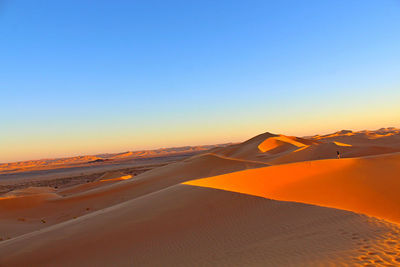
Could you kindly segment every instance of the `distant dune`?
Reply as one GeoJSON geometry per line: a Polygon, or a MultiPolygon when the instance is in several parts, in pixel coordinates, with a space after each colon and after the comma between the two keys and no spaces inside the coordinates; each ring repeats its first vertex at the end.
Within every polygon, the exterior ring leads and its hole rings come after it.
{"type": "Polygon", "coordinates": [[[371,131],[361,131],[357,132],[347,131],[340,131],[333,134],[322,136],[317,135],[309,138],[302,138],[266,133],[257,136],[243,143],[220,148],[215,148],[213,152],[221,155],[249,160],[260,161],[272,164],[278,164],[321,159],[331,159],[337,157],[337,151],[339,151],[342,158],[348,158],[389,153],[400,152],[400,130],[393,128],[383,128],[375,132],[371,131]]]}
{"type": "Polygon", "coordinates": [[[21,172],[34,170],[38,170],[60,168],[65,168],[77,166],[84,166],[93,163],[104,162],[108,162],[112,161],[113,165],[116,161],[131,160],[142,158],[169,156],[178,155],[187,153],[192,154],[198,153],[220,146],[225,146],[229,144],[218,144],[220,145],[191,146],[168,148],[164,148],[152,150],[134,151],[130,151],[121,153],[109,154],[103,154],[84,156],[80,156],[64,158],[48,159],[35,160],[7,163],[0,163],[0,174],[5,173],[21,172]]]}
{"type": "Polygon", "coordinates": [[[90,182],[60,188],[44,187],[30,187],[11,191],[0,196],[0,266],[400,266],[400,130],[393,128],[383,128],[376,131],[364,131],[354,132],[346,130],[323,136],[317,135],[305,138],[265,133],[241,143],[222,147],[167,149],[150,152],[131,152],[95,157],[122,160],[133,157],[193,151],[204,151],[182,160],[152,169],[135,176],[121,170],[107,171],[90,182]]]}

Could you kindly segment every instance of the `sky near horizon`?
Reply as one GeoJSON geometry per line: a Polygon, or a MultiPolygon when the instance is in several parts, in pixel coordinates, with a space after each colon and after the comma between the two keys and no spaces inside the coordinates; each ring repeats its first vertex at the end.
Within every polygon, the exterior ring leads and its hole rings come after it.
{"type": "Polygon", "coordinates": [[[0,0],[0,113],[2,117],[0,125],[0,162],[177,146],[209,144],[242,141],[265,131],[299,136],[326,133],[344,129],[359,130],[393,126],[400,128],[400,0],[384,0],[228,1],[76,1],[39,1],[0,0]]]}

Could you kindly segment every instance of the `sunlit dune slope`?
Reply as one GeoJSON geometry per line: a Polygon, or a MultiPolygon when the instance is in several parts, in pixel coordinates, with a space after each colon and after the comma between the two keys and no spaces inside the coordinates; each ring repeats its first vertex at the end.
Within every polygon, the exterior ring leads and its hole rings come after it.
{"type": "Polygon", "coordinates": [[[135,154],[134,153],[130,151],[128,152],[120,153],[109,158],[114,159],[126,158],[131,156],[135,154]]]}
{"type": "Polygon", "coordinates": [[[397,248],[394,241],[399,236],[400,230],[396,225],[350,212],[296,203],[275,201],[253,196],[219,190],[181,185],[176,185],[166,189],[72,220],[12,239],[0,242],[0,266],[246,266],[299,266],[299,262],[305,266],[337,266],[344,265],[351,266],[379,262],[390,264],[396,264],[397,248]]]}
{"type": "Polygon", "coordinates": [[[289,147],[296,149],[304,147],[308,146],[307,145],[303,143],[296,141],[297,138],[292,138],[285,136],[279,136],[275,137],[271,137],[266,139],[261,143],[258,145],[258,149],[262,152],[278,153],[285,150],[290,149],[289,147]]]}
{"type": "Polygon", "coordinates": [[[213,152],[219,155],[227,156],[233,158],[248,160],[267,162],[272,159],[280,156],[284,154],[289,153],[308,146],[313,144],[317,144],[317,142],[295,137],[281,135],[277,135],[273,134],[267,132],[252,138],[242,143],[238,144],[231,145],[226,147],[214,149],[213,152]]]}
{"type": "Polygon", "coordinates": [[[335,141],[333,141],[334,144],[338,146],[347,147],[351,147],[352,145],[339,142],[335,141]]]}
{"type": "Polygon", "coordinates": [[[244,171],[197,180],[186,182],[186,184],[215,188],[238,192],[280,200],[301,202],[354,211],[400,223],[400,153],[360,158],[325,160],[295,163],[244,171]]]}
{"type": "MultiPolygon", "coordinates": [[[[170,186],[193,179],[228,173],[250,168],[269,166],[265,164],[248,161],[231,159],[211,154],[204,154],[182,161],[148,171],[128,180],[99,182],[88,183],[67,189],[61,189],[57,191],[62,197],[61,198],[27,204],[27,206],[21,205],[14,207],[8,205],[4,205],[4,200],[0,199],[0,220],[10,223],[6,226],[2,225],[0,229],[0,235],[5,234],[14,237],[33,229],[28,225],[45,217],[47,225],[35,225],[40,228],[67,220],[135,198],[158,191],[170,186]],[[21,213],[26,220],[23,222],[16,222],[17,218],[21,217],[21,213]]],[[[29,199],[20,198],[20,202],[24,202],[28,203],[29,199]]],[[[111,175],[112,177],[117,172],[111,172],[105,176],[111,175]]]]}
{"type": "Polygon", "coordinates": [[[130,179],[134,176],[131,175],[128,175],[122,172],[118,171],[109,171],[111,172],[107,172],[99,178],[99,181],[109,181],[126,180],[130,179]]]}

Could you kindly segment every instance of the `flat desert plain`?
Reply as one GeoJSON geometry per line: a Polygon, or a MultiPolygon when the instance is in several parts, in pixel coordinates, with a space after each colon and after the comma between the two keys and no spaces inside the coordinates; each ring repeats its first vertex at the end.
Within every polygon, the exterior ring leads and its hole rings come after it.
{"type": "Polygon", "coordinates": [[[0,266],[400,266],[400,130],[395,128],[384,128],[374,131],[343,131],[321,136],[297,137],[265,133],[238,144],[207,147],[203,149],[184,149],[177,153],[169,153],[143,158],[130,152],[114,155],[69,159],[49,161],[38,161],[0,165],[0,266]]]}

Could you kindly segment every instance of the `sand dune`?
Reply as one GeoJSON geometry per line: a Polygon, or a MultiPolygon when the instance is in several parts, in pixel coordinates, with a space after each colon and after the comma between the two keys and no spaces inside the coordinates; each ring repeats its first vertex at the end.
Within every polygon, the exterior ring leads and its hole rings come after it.
{"type": "Polygon", "coordinates": [[[0,242],[0,266],[11,266],[144,266],[202,266],[206,265],[231,266],[306,266],[347,264],[351,265],[382,262],[395,264],[398,248],[393,242],[399,235],[400,231],[398,227],[386,222],[349,212],[295,203],[274,201],[253,196],[209,189],[177,185],[88,215],[7,241],[0,242]]]}
{"type": "Polygon", "coordinates": [[[39,204],[49,200],[53,200],[60,197],[56,192],[55,188],[43,187],[31,187],[12,191],[1,196],[0,197],[0,210],[6,211],[7,210],[24,209],[39,205],[39,204]]]}
{"type": "Polygon", "coordinates": [[[63,195],[68,195],[86,191],[109,184],[120,181],[127,180],[133,178],[133,176],[128,174],[126,174],[120,171],[110,171],[105,173],[99,177],[93,182],[80,184],[64,188],[58,190],[58,193],[60,193],[63,195]]]}
{"type": "MultiPolygon", "coordinates": [[[[38,229],[67,220],[135,198],[193,179],[237,171],[249,168],[263,167],[268,165],[261,163],[256,163],[247,161],[230,159],[211,154],[199,155],[184,161],[157,168],[137,176],[133,179],[118,181],[101,181],[79,185],[74,187],[59,190],[58,193],[64,197],[57,199],[50,199],[47,201],[35,202],[28,206],[17,206],[13,209],[9,209],[0,198],[0,220],[11,222],[22,216],[25,220],[23,223],[8,224],[0,229],[0,236],[5,235],[13,237],[20,235],[32,230],[30,223],[35,224],[38,229]],[[46,225],[36,224],[36,222],[46,219],[46,225]]],[[[118,172],[111,172],[104,177],[118,175],[118,172]]]]}
{"type": "Polygon", "coordinates": [[[263,162],[275,165],[296,162],[323,159],[332,159],[337,157],[337,151],[339,151],[342,158],[348,158],[391,153],[400,152],[400,130],[393,128],[383,128],[377,131],[365,131],[355,132],[343,130],[335,133],[323,136],[318,135],[307,138],[303,138],[267,133],[261,134],[242,143],[220,148],[213,149],[213,153],[234,158],[263,162]]]}
{"type": "Polygon", "coordinates": [[[65,188],[58,190],[58,193],[63,195],[64,196],[72,195],[87,191],[114,183],[121,181],[126,180],[133,178],[133,176],[131,175],[126,174],[119,171],[110,171],[101,176],[93,182],[81,184],[65,188]]]}
{"type": "Polygon", "coordinates": [[[10,173],[14,173],[37,170],[47,170],[63,168],[68,168],[80,166],[91,166],[94,164],[115,164],[130,161],[137,159],[143,159],[172,156],[185,155],[189,156],[201,153],[216,147],[223,147],[228,144],[219,144],[217,145],[191,146],[164,148],[151,150],[133,151],[129,151],[121,153],[103,154],[79,156],[60,158],[55,158],[5,163],[0,163],[0,174],[10,173]]]}
{"type": "Polygon", "coordinates": [[[374,144],[378,146],[386,146],[399,148],[400,144],[400,130],[392,127],[389,128],[382,128],[378,130],[374,131],[361,131],[355,132],[347,130],[348,131],[340,131],[335,133],[322,136],[317,135],[310,138],[312,140],[318,141],[327,142],[337,141],[354,145],[369,145],[374,144]]]}
{"type": "Polygon", "coordinates": [[[298,148],[302,148],[307,146],[306,144],[296,141],[295,138],[291,138],[286,136],[280,136],[276,137],[272,137],[268,138],[258,145],[258,149],[263,153],[268,152],[274,154],[292,149],[297,150],[298,148]]]}
{"type": "Polygon", "coordinates": [[[400,223],[400,181],[399,177],[400,169],[400,153],[360,158],[312,161],[274,166],[253,170],[249,170],[187,182],[186,184],[202,186],[221,189],[281,200],[301,202],[354,211],[400,223]]]}
{"type": "MultiPolygon", "coordinates": [[[[59,188],[27,188],[0,195],[0,266],[216,266],[380,266],[395,266],[400,264],[400,209],[400,181],[398,177],[400,170],[400,131],[392,127],[375,131],[341,131],[330,135],[302,138],[264,133],[242,143],[212,149],[206,153],[150,170],[135,176],[115,170],[93,178],[94,182],[59,188]],[[341,153],[342,159],[336,159],[337,151],[341,153]]],[[[134,157],[135,153],[121,154],[121,159],[134,157]]],[[[169,149],[159,149],[155,154],[168,153],[169,149]]],[[[186,146],[180,151],[189,151],[186,146]]]]}
{"type": "Polygon", "coordinates": [[[278,135],[272,134],[267,132],[252,138],[242,143],[220,148],[215,149],[211,152],[221,155],[233,158],[248,160],[268,162],[269,160],[277,157],[283,154],[291,152],[296,150],[300,148],[306,147],[313,144],[317,144],[317,142],[295,137],[286,136],[282,135],[278,135]]]}

